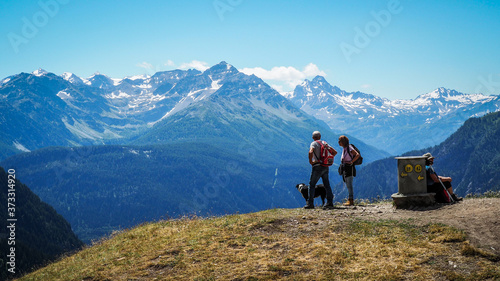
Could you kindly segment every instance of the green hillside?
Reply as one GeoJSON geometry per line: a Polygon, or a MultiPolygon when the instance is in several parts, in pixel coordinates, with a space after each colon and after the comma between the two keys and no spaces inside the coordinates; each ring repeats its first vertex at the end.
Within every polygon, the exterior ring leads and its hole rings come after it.
{"type": "Polygon", "coordinates": [[[187,218],[150,223],[119,233],[60,261],[26,276],[19,280],[278,280],[496,280],[500,279],[500,270],[497,257],[480,250],[470,245],[464,232],[441,224],[420,225],[410,220],[378,220],[367,217],[363,219],[344,216],[339,209],[330,211],[295,209],[274,209],[254,213],[208,218],[187,218]]]}
{"type": "Polygon", "coordinates": [[[83,244],[72,231],[68,222],[49,205],[45,203],[26,186],[19,181],[13,182],[17,172],[11,169],[9,173],[0,167],[0,217],[1,224],[0,235],[0,267],[0,280],[20,275],[54,260],[65,253],[79,249],[83,244]],[[8,265],[11,260],[15,263],[8,265]]]}
{"type": "Polygon", "coordinates": [[[144,222],[166,218],[174,218],[189,214],[194,214],[206,216],[233,213],[245,213],[277,207],[293,207],[302,206],[304,200],[294,187],[298,182],[307,180],[310,172],[306,162],[306,151],[304,147],[303,162],[269,162],[271,155],[257,146],[245,146],[241,148],[230,142],[216,146],[204,143],[181,142],[162,145],[138,146],[98,146],[75,148],[47,148],[11,157],[8,166],[16,168],[19,177],[30,186],[35,193],[52,206],[68,220],[76,234],[86,243],[109,234],[114,230],[132,227],[144,222]]]}

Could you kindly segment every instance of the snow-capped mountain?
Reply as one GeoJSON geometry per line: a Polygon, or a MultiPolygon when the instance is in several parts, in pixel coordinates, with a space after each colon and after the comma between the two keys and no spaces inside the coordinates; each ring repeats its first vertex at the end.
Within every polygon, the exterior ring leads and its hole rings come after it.
{"type": "MultiPolygon", "coordinates": [[[[311,121],[303,122],[309,114],[327,123],[334,131],[357,137],[367,143],[394,154],[414,149],[435,145],[455,131],[467,118],[499,110],[499,96],[468,95],[441,88],[411,100],[390,100],[359,92],[349,93],[331,85],[320,75],[311,81],[306,80],[287,96],[291,103],[269,87],[266,83],[254,76],[245,75],[226,62],[222,62],[202,72],[195,70],[178,70],[158,72],[151,76],[135,76],[117,79],[98,73],[84,79],[68,71],[59,76],[41,69],[28,73],[23,73],[4,78],[0,83],[0,120],[3,130],[0,140],[0,159],[24,151],[31,151],[48,146],[69,146],[94,144],[127,143],[130,138],[137,140],[143,135],[148,135],[153,127],[163,122],[168,123],[182,115],[219,114],[217,118],[229,122],[230,115],[233,120],[246,119],[270,128],[264,121],[283,120],[296,126],[310,126],[311,121]],[[260,115],[263,119],[249,118],[250,111],[260,115]]],[[[165,135],[173,135],[172,131],[165,135]]]]}
{"type": "Polygon", "coordinates": [[[38,69],[32,72],[32,74],[39,77],[44,75],[48,74],[48,72],[41,68],[38,69]]]}
{"type": "Polygon", "coordinates": [[[190,75],[195,75],[200,72],[191,70],[187,71],[177,70],[165,73],[158,73],[153,77],[130,77],[122,79],[114,79],[98,73],[86,78],[82,78],[67,72],[59,76],[39,68],[32,73],[23,73],[4,78],[0,84],[0,122],[2,126],[2,135],[0,139],[0,158],[24,151],[31,151],[48,146],[68,146],[111,143],[122,142],[129,137],[149,127],[148,122],[154,122],[160,119],[170,107],[166,108],[160,101],[170,98],[167,91],[180,80],[190,75]]]}
{"type": "MultiPolygon", "coordinates": [[[[227,63],[221,63],[196,76],[190,77],[187,81],[176,85],[171,91],[174,96],[185,92],[174,107],[163,116],[157,126],[135,142],[142,144],[147,143],[167,142],[174,140],[190,139],[195,136],[197,140],[210,140],[216,138],[230,137],[236,142],[252,139],[263,134],[270,139],[279,139],[282,145],[286,142],[295,141],[298,134],[308,139],[310,138],[309,128],[321,126],[327,127],[297,108],[289,101],[259,78],[243,74],[227,63]],[[296,132],[308,128],[306,132],[296,132]],[[196,127],[195,135],[192,127],[196,127]]],[[[266,140],[266,145],[270,144],[266,140]]]]}
{"type": "Polygon", "coordinates": [[[500,97],[477,94],[471,95],[443,88],[438,88],[432,92],[421,95],[412,100],[391,100],[359,92],[347,92],[331,85],[322,76],[317,76],[312,81],[306,80],[291,93],[286,95],[289,99],[306,112],[324,121],[334,130],[356,136],[367,143],[394,154],[435,145],[443,141],[462,125],[464,121],[471,117],[476,117],[500,110],[500,97]]]}
{"type": "MultiPolygon", "coordinates": [[[[195,141],[199,143],[225,143],[235,147],[236,152],[244,143],[245,149],[268,151],[267,154],[276,154],[279,150],[283,155],[280,160],[296,158],[300,154],[290,152],[303,150],[303,145],[310,143],[310,134],[314,129],[324,130],[324,136],[333,139],[339,138],[325,124],[305,113],[259,78],[253,75],[249,76],[240,72],[229,64],[223,62],[199,74],[187,77],[176,84],[169,92],[169,97],[176,97],[176,103],[156,122],[154,127],[149,130],[143,135],[134,140],[133,144],[141,145],[146,144],[168,143],[178,141],[195,141]]],[[[368,161],[374,160],[378,157],[382,157],[384,153],[360,143],[362,147],[368,151],[372,151],[368,161]]]]}
{"type": "Polygon", "coordinates": [[[77,85],[84,84],[84,81],[79,77],[72,73],[68,72],[65,72],[60,76],[64,79],[73,84],[77,85]]]}
{"type": "MultiPolygon", "coordinates": [[[[173,140],[173,136],[183,131],[190,135],[189,130],[197,130],[191,127],[194,123],[186,124],[179,116],[189,117],[214,118],[212,125],[198,123],[197,128],[211,128],[215,131],[205,131],[204,136],[226,130],[235,132],[242,128],[247,128],[246,133],[253,135],[263,131],[280,132],[295,139],[293,127],[307,128],[321,126],[328,128],[325,124],[314,119],[300,110],[259,78],[243,74],[226,62],[222,62],[202,72],[195,70],[179,70],[159,72],[151,76],[139,76],[116,79],[97,73],[87,78],[81,78],[71,73],[64,73],[60,76],[40,69],[30,74],[23,73],[4,79],[0,87],[0,119],[3,131],[0,140],[1,153],[0,158],[49,146],[72,146],[100,144],[128,143],[132,137],[138,145],[142,135],[151,135],[161,127],[173,120],[181,127],[172,131],[164,132],[157,138],[173,140]],[[252,130],[248,129],[248,123],[252,123],[252,130]],[[229,128],[235,126],[240,128],[229,128]]],[[[304,136],[307,140],[309,133],[304,132],[304,136]]]]}

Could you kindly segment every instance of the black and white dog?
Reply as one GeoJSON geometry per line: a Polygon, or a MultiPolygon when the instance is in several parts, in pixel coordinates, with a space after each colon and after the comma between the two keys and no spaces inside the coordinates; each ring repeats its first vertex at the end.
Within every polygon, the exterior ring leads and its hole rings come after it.
{"type": "MultiPolygon", "coordinates": [[[[315,193],[314,197],[316,198],[321,196],[322,204],[323,207],[325,203],[326,194],[326,190],[323,184],[318,184],[320,185],[316,185],[315,189],[315,193]]],[[[297,190],[302,194],[302,196],[306,201],[307,203],[309,195],[308,197],[309,186],[303,183],[301,183],[296,185],[297,190]]]]}

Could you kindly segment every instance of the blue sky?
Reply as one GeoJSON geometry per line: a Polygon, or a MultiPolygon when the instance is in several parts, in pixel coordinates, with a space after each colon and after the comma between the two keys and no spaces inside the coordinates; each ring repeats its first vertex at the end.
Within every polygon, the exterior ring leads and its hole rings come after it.
{"type": "Polygon", "coordinates": [[[450,88],[466,93],[500,94],[500,1],[437,1],[397,0],[263,1],[258,0],[130,1],[82,1],[74,0],[4,1],[0,1],[0,78],[41,68],[59,75],[68,71],[85,78],[98,71],[114,78],[144,74],[151,75],[158,71],[195,67],[201,70],[225,60],[245,73],[254,73],[281,91],[292,90],[295,85],[304,79],[312,79],[316,75],[323,75],[330,83],[348,91],[360,91],[391,99],[411,99],[440,87],[450,88]]]}

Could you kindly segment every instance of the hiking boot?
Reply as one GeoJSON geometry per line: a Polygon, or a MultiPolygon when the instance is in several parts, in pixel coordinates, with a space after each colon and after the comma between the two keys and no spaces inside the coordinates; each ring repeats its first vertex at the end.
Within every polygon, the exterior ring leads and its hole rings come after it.
{"type": "Polygon", "coordinates": [[[352,199],[348,199],[347,202],[346,202],[342,205],[347,206],[354,206],[354,200],[352,199]]]}
{"type": "Polygon", "coordinates": [[[329,203],[325,204],[322,208],[324,210],[334,209],[333,203],[329,203]]]}
{"type": "Polygon", "coordinates": [[[462,197],[458,197],[454,194],[450,195],[452,196],[453,200],[458,202],[463,200],[463,198],[462,197]]]}
{"type": "Polygon", "coordinates": [[[314,209],[314,205],[311,205],[307,204],[302,208],[307,209],[314,209]]]}

